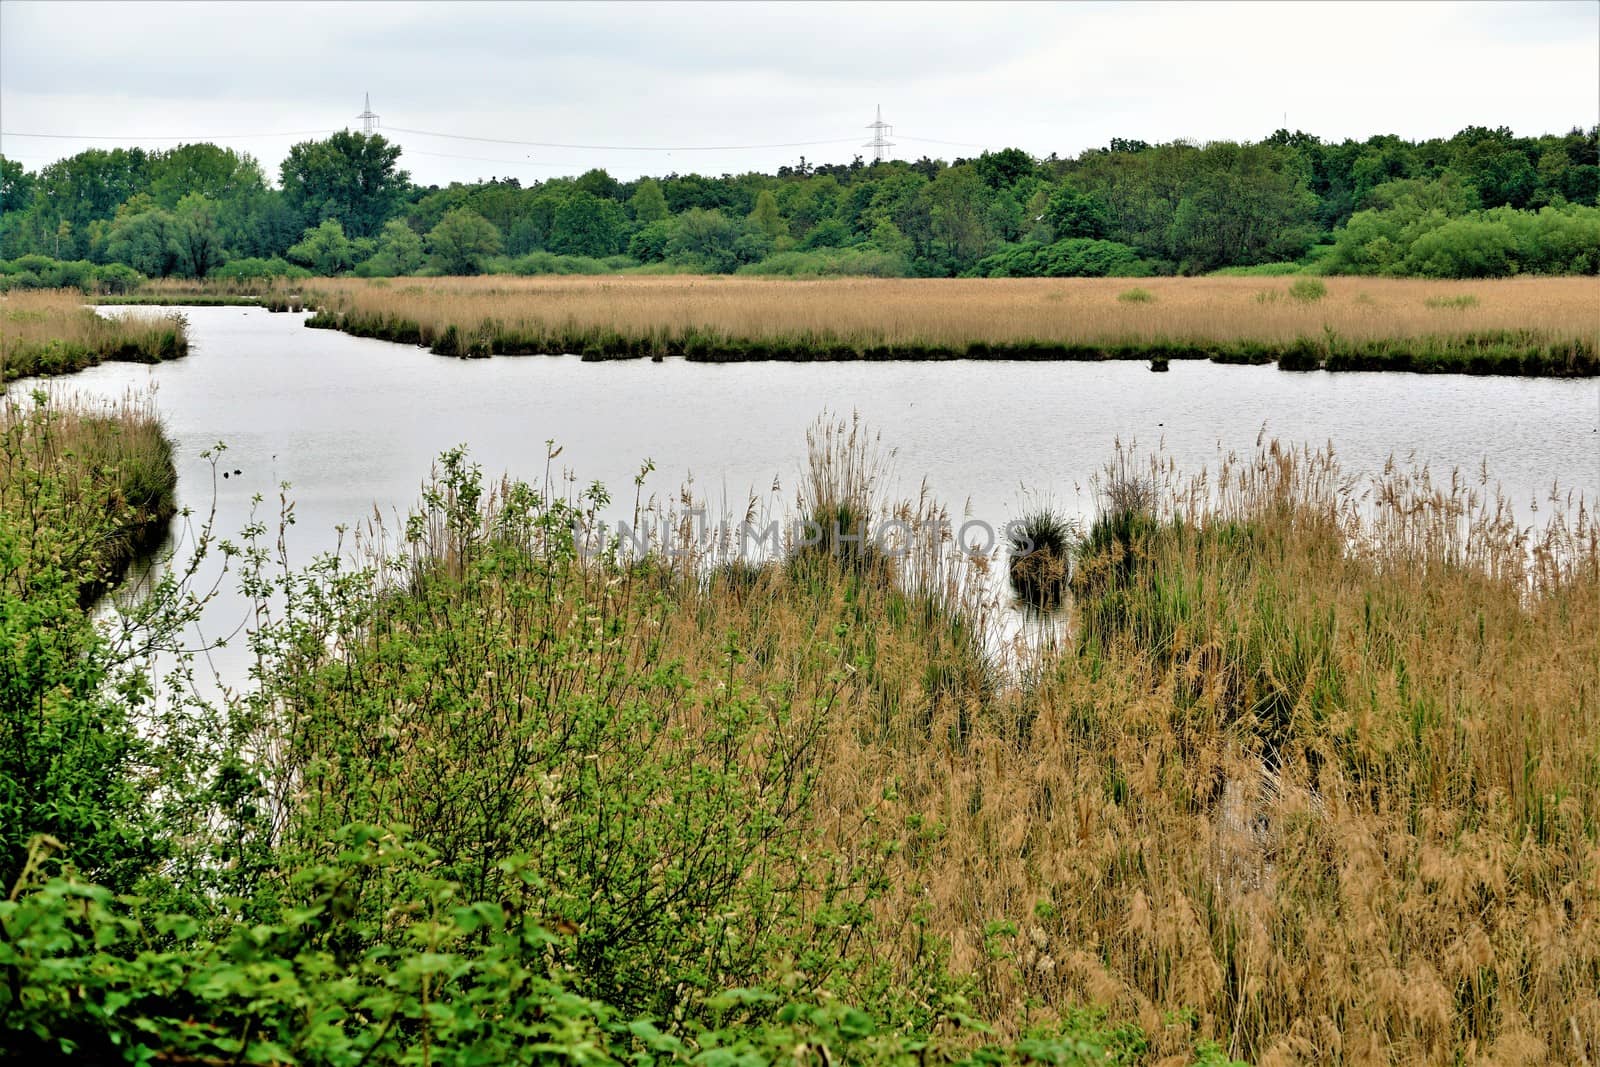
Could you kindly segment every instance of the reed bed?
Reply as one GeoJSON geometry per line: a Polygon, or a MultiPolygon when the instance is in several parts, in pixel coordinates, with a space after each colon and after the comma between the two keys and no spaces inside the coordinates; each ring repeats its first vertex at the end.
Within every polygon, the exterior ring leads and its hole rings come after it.
{"type": "Polygon", "coordinates": [[[180,314],[102,316],[84,305],[84,296],[76,290],[15,291],[0,298],[0,382],[28,376],[66,374],[106,361],[153,363],[185,356],[188,346],[186,323],[180,314]]]}
{"type": "Polygon", "coordinates": [[[850,280],[805,281],[672,276],[668,277],[511,279],[500,277],[387,280],[326,279],[303,283],[310,302],[323,310],[310,324],[420,345],[451,356],[568,352],[596,359],[679,355],[701,360],[1213,358],[1225,362],[1282,362],[1287,369],[1396,369],[1563,375],[1596,374],[1600,286],[1589,277],[1463,282],[1351,278],[1318,279],[1315,291],[1275,279],[1221,277],[1142,280],[1143,300],[1128,301],[1125,281],[1116,279],[850,280]]]}
{"type": "Polygon", "coordinates": [[[280,300],[285,299],[293,285],[282,279],[244,278],[209,279],[156,278],[147,280],[131,293],[95,296],[95,303],[102,305],[167,306],[272,306],[269,294],[276,294],[280,300]]]}
{"type": "Polygon", "coordinates": [[[80,598],[86,602],[112,585],[136,553],[158,543],[176,509],[176,472],[172,442],[163,428],[151,397],[131,395],[116,403],[93,402],[63,393],[48,394],[41,390],[29,396],[8,395],[0,399],[0,519],[5,532],[6,556],[0,564],[0,585],[26,602],[35,588],[38,568],[81,577],[80,598]]]}
{"type": "MultiPolygon", "coordinates": [[[[1600,1058],[1600,714],[1594,636],[1600,629],[1600,537],[1583,501],[1528,529],[1473,485],[1396,468],[1369,482],[1345,477],[1334,454],[1267,446],[1190,478],[1160,458],[1119,457],[1102,480],[1102,515],[1078,542],[1069,643],[996,663],[981,571],[996,562],[926,545],[900,568],[864,567],[847,554],[707,567],[659,557],[550,568],[549,542],[574,517],[520,488],[454,481],[408,529],[399,582],[350,617],[344,669],[324,670],[319,635],[293,634],[314,656],[277,691],[307,841],[324,841],[339,822],[381,814],[411,826],[491,899],[504,893],[574,932],[572,967],[631,950],[618,998],[669,1015],[683,1007],[647,999],[684,961],[708,987],[764,982],[843,996],[902,1022],[958,986],[1004,1039],[1094,1015],[1137,1035],[1140,1063],[1190,1055],[1208,1042],[1252,1063],[1591,1063],[1600,1058]],[[595,882],[625,868],[613,850],[647,843],[569,846],[606,862],[592,869],[549,842],[624,827],[726,843],[701,921],[683,912],[677,851],[621,893],[595,882]],[[496,882],[495,847],[547,850],[535,895],[496,882]],[[555,753],[548,738],[585,735],[572,722],[542,723],[562,701],[597,716],[595,751],[555,753]],[[482,817],[514,846],[451,830],[482,817]],[[625,940],[669,923],[648,951],[625,940]],[[597,911],[596,900],[623,900],[640,914],[597,911]],[[593,768],[595,786],[572,793],[577,768],[593,768]],[[687,775],[681,788],[654,776],[664,765],[687,775]]],[[[813,437],[805,512],[927,518],[937,506],[876,499],[877,438],[843,423],[813,437]]]]}
{"type": "Polygon", "coordinates": [[[1232,1054],[1257,1063],[1595,1063],[1600,1046],[1600,718],[1594,635],[1600,631],[1600,575],[1595,526],[1583,507],[1539,532],[1518,528],[1501,503],[1399,471],[1370,486],[1345,481],[1333,455],[1269,449],[1201,480],[1183,481],[1159,463],[1146,477],[1161,493],[1154,514],[1081,561],[1092,577],[1078,581],[1074,647],[1038,666],[1027,687],[1002,694],[957,746],[940,731],[875,739],[859,729],[836,731],[822,810],[842,836],[860,809],[907,833],[880,915],[920,911],[952,947],[951,966],[980,975],[988,1017],[1037,1022],[1084,1003],[1139,1020],[1157,1045],[1176,1052],[1189,1034],[1169,1022],[1180,1012],[1232,1054]]]}

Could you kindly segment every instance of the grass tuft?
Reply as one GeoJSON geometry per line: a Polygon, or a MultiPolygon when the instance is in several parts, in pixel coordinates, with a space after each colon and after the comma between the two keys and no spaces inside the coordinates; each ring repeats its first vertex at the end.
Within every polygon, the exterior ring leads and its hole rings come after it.
{"type": "Polygon", "coordinates": [[[1300,278],[1293,282],[1288,289],[1288,294],[1292,300],[1302,303],[1310,303],[1319,301],[1325,298],[1328,292],[1326,283],[1317,278],[1300,278]]]}
{"type": "Polygon", "coordinates": [[[1047,507],[1042,507],[1027,514],[1009,528],[1008,573],[1013,590],[1022,601],[1032,606],[1048,609],[1060,605],[1067,588],[1071,558],[1079,538],[1073,523],[1061,514],[1047,507]]]}

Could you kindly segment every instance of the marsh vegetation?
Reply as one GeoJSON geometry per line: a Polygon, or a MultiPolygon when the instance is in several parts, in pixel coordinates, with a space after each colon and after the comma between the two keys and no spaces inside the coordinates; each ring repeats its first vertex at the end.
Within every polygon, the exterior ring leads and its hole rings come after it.
{"type": "MultiPolygon", "coordinates": [[[[419,1048],[486,1061],[527,1060],[527,1044],[604,1063],[645,1055],[689,1060],[726,1049],[772,1064],[799,1042],[865,1063],[920,1055],[1085,1062],[1191,1059],[1452,1062],[1476,1048],[1505,1063],[1595,1057],[1599,804],[1593,636],[1600,624],[1600,542],[1584,507],[1522,527],[1499,501],[1398,468],[1356,485],[1331,454],[1268,445],[1205,476],[1185,477],[1158,457],[1118,456],[1101,478],[1100,514],[1073,546],[1071,639],[1012,661],[997,657],[978,559],[941,544],[897,568],[826,550],[727,569],[664,556],[593,556],[578,549],[608,494],[486,478],[462,451],[445,454],[417,509],[354,569],[330,557],[303,574],[280,571],[266,526],[235,547],[248,584],[277,607],[253,637],[261,688],[212,730],[179,838],[159,823],[141,831],[168,859],[130,865],[86,826],[125,827],[126,811],[51,826],[29,849],[12,837],[5,925],[14,1000],[4,1025],[30,1048],[216,1057],[248,1044],[298,1062],[399,1062],[419,1048]]],[[[812,516],[927,515],[932,503],[884,499],[875,436],[826,421],[810,443],[812,516]]],[[[157,797],[159,776],[115,779],[157,797]]]]}
{"type": "Polygon", "coordinates": [[[66,374],[107,360],[152,363],[184,356],[189,342],[182,316],[173,312],[110,317],[97,314],[77,290],[17,291],[0,297],[0,382],[35,375],[66,374]]]}
{"type": "Polygon", "coordinates": [[[1392,280],[1299,279],[1286,286],[1239,278],[1151,279],[1134,300],[1119,282],[1096,280],[870,280],[786,281],[674,277],[621,279],[439,279],[405,284],[355,280],[306,283],[306,300],[320,310],[308,324],[423,346],[447,356],[575,353],[591,359],[679,356],[700,361],[958,359],[1082,360],[1168,358],[1278,364],[1286,369],[1392,369],[1457,373],[1591,376],[1600,371],[1600,355],[1593,329],[1593,284],[1583,279],[1532,279],[1464,284],[1454,293],[1435,283],[1392,280]],[[1446,319],[1430,304],[1442,296],[1473,298],[1446,319]]]}

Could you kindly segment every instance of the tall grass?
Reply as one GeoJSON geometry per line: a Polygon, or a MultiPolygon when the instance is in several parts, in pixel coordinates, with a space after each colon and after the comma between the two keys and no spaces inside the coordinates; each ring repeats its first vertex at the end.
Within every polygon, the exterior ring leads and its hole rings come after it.
{"type": "Polygon", "coordinates": [[[955,751],[937,740],[903,753],[860,747],[829,775],[831,811],[876,801],[885,821],[940,828],[935,845],[909,851],[892,872],[884,914],[921,906],[952,943],[951,965],[981,973],[989,1016],[1036,1019],[1084,1001],[1138,1017],[1159,1042],[1166,1013],[1194,1008],[1201,1030],[1252,1062],[1455,1062],[1475,1049],[1497,1062],[1593,1062],[1600,1044],[1600,718],[1593,635],[1600,630],[1600,564],[1595,527],[1583,507],[1540,530],[1519,529],[1503,505],[1462,484],[1395,472],[1364,488],[1346,480],[1332,455],[1273,448],[1188,483],[1156,465],[1134,504],[1112,499],[1088,540],[1073,643],[1028,689],[1008,692],[955,751]],[[896,782],[896,803],[869,800],[881,781],[896,782]],[[995,923],[1016,931],[994,945],[995,923]]]}
{"type": "MultiPolygon", "coordinates": [[[[1097,1011],[1135,1026],[1154,1059],[1210,1041],[1252,1062],[1594,1062],[1600,1046],[1600,694],[1593,643],[1600,626],[1600,535],[1581,501],[1526,529],[1475,484],[1394,469],[1367,483],[1346,477],[1334,454],[1269,447],[1188,478],[1164,461],[1121,456],[1100,483],[1101,515],[1078,548],[1070,639],[1061,649],[998,665],[982,559],[941,544],[886,572],[823,565],[696,578],[692,568],[552,555],[573,515],[515,485],[491,493],[471,481],[429,491],[428,518],[412,524],[401,584],[341,616],[335,583],[310,596],[316,627],[288,631],[272,706],[291,767],[281,804],[303,812],[295,840],[314,851],[343,822],[380,816],[410,825],[468,888],[578,931],[558,956],[623,1003],[671,1013],[701,984],[767,983],[848,997],[893,1020],[916,1014],[914,990],[956,989],[1007,1038],[1097,1011]],[[532,853],[536,877],[502,860],[532,853]]],[[[828,423],[813,436],[807,502],[880,516],[929,511],[863,496],[876,439],[852,424],[828,423]]],[[[405,883],[371,887],[377,915],[404,899],[405,883]]]]}
{"type": "Polygon", "coordinates": [[[84,305],[84,296],[75,290],[14,291],[0,298],[0,380],[9,381],[20,377],[69,373],[103,361],[156,362],[180,357],[187,353],[186,323],[179,314],[102,316],[84,305]]]}
{"type": "Polygon", "coordinates": [[[306,282],[307,301],[323,309],[311,324],[428,347],[447,355],[474,355],[568,352],[596,359],[673,355],[703,360],[1210,358],[1234,362],[1266,362],[1295,354],[1294,366],[1570,375],[1593,375],[1600,367],[1592,314],[1593,283],[1583,278],[1522,279],[1470,284],[1481,303],[1445,320],[1422,302],[1442,293],[1438,282],[1328,278],[1315,281],[1327,294],[1314,300],[1258,301],[1259,279],[1221,277],[1146,280],[1150,302],[1119,301],[1122,285],[1113,279],[799,280],[677,276],[672,277],[419,279],[378,287],[354,278],[306,282]]]}
{"type": "Polygon", "coordinates": [[[172,446],[148,397],[129,397],[117,403],[101,404],[40,391],[26,397],[7,395],[0,402],[0,512],[4,518],[7,551],[0,575],[9,591],[25,598],[40,568],[84,576],[80,595],[85,601],[112,585],[134,554],[159,542],[176,508],[176,475],[172,446]]]}

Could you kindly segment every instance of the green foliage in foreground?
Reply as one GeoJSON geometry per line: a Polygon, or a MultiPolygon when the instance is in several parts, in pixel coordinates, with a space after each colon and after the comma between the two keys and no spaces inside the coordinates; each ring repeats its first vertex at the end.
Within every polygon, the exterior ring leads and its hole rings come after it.
{"type": "MultiPolygon", "coordinates": [[[[344,904],[360,881],[396,864],[427,860],[402,838],[368,827],[353,827],[334,864],[296,871],[293,902],[262,922],[234,922],[226,909],[202,919],[152,908],[144,901],[66,877],[24,881],[0,909],[0,1040],[15,1055],[38,1058],[69,1056],[99,1062],[210,1062],[327,1065],[431,1063],[465,1065],[580,1063],[593,1065],[663,1063],[751,1067],[800,1063],[905,1064],[1117,1064],[1134,1062],[1147,1048],[1137,1028],[1110,1028],[1093,1013],[1003,1047],[970,1041],[961,1032],[982,1029],[958,996],[938,1001],[924,1031],[888,1028],[866,1011],[834,1000],[761,989],[734,989],[706,997],[687,1025],[623,1012],[579,992],[553,959],[565,939],[496,904],[465,899],[439,878],[422,883],[412,905],[377,928],[357,929],[344,904]]],[[[1228,1062],[1208,1045],[1197,1051],[1203,1065],[1228,1062]]]]}
{"type": "Polygon", "coordinates": [[[147,772],[152,743],[137,729],[148,691],[142,680],[116,669],[121,651],[82,607],[112,582],[138,546],[161,532],[174,512],[176,480],[172,446],[152,417],[59,411],[38,394],[30,406],[12,397],[0,405],[0,708],[5,709],[5,729],[0,731],[0,884],[11,885],[20,874],[31,835],[41,832],[71,844],[85,873],[115,887],[128,888],[163,855],[165,846],[148,801],[156,780],[147,772]]]}
{"type": "MultiPolygon", "coordinates": [[[[255,638],[265,664],[262,696],[234,709],[236,734],[204,706],[134,730],[130,710],[146,690],[137,672],[110,688],[115,658],[75,599],[6,583],[4,616],[79,633],[73,652],[20,671],[48,688],[82,674],[84,699],[60,709],[79,731],[99,731],[130,750],[126,759],[72,764],[82,803],[68,811],[8,810],[7,898],[0,905],[0,1047],[27,1060],[353,1064],[873,1064],[1134,1063],[1149,1051],[1144,1031],[1087,1013],[1006,1046],[987,1045],[962,990],[930,955],[914,989],[903,989],[858,960],[854,1004],[826,979],[869,916],[860,906],[871,879],[848,865],[811,919],[798,916],[802,828],[795,818],[807,788],[807,720],[820,724],[826,706],[785,712],[786,690],[743,692],[732,637],[712,677],[695,677],[670,634],[697,634],[658,573],[585,568],[571,538],[572,506],[512,484],[496,499],[457,451],[406,530],[418,554],[392,561],[401,585],[328,559],[306,574],[275,575],[262,524],[223,551],[242,566],[246,590],[284,608],[255,638]],[[327,639],[338,633],[350,654],[329,660],[327,639]],[[412,819],[411,825],[362,821],[385,811],[412,819]]],[[[169,582],[140,613],[151,633],[169,636],[194,615],[169,582]]],[[[796,675],[839,686],[824,668],[843,652],[818,641],[818,663],[796,675]]],[[[0,780],[13,786],[33,772],[8,761],[0,780]]],[[[43,569],[50,582],[70,581],[77,568],[43,569]]]]}

